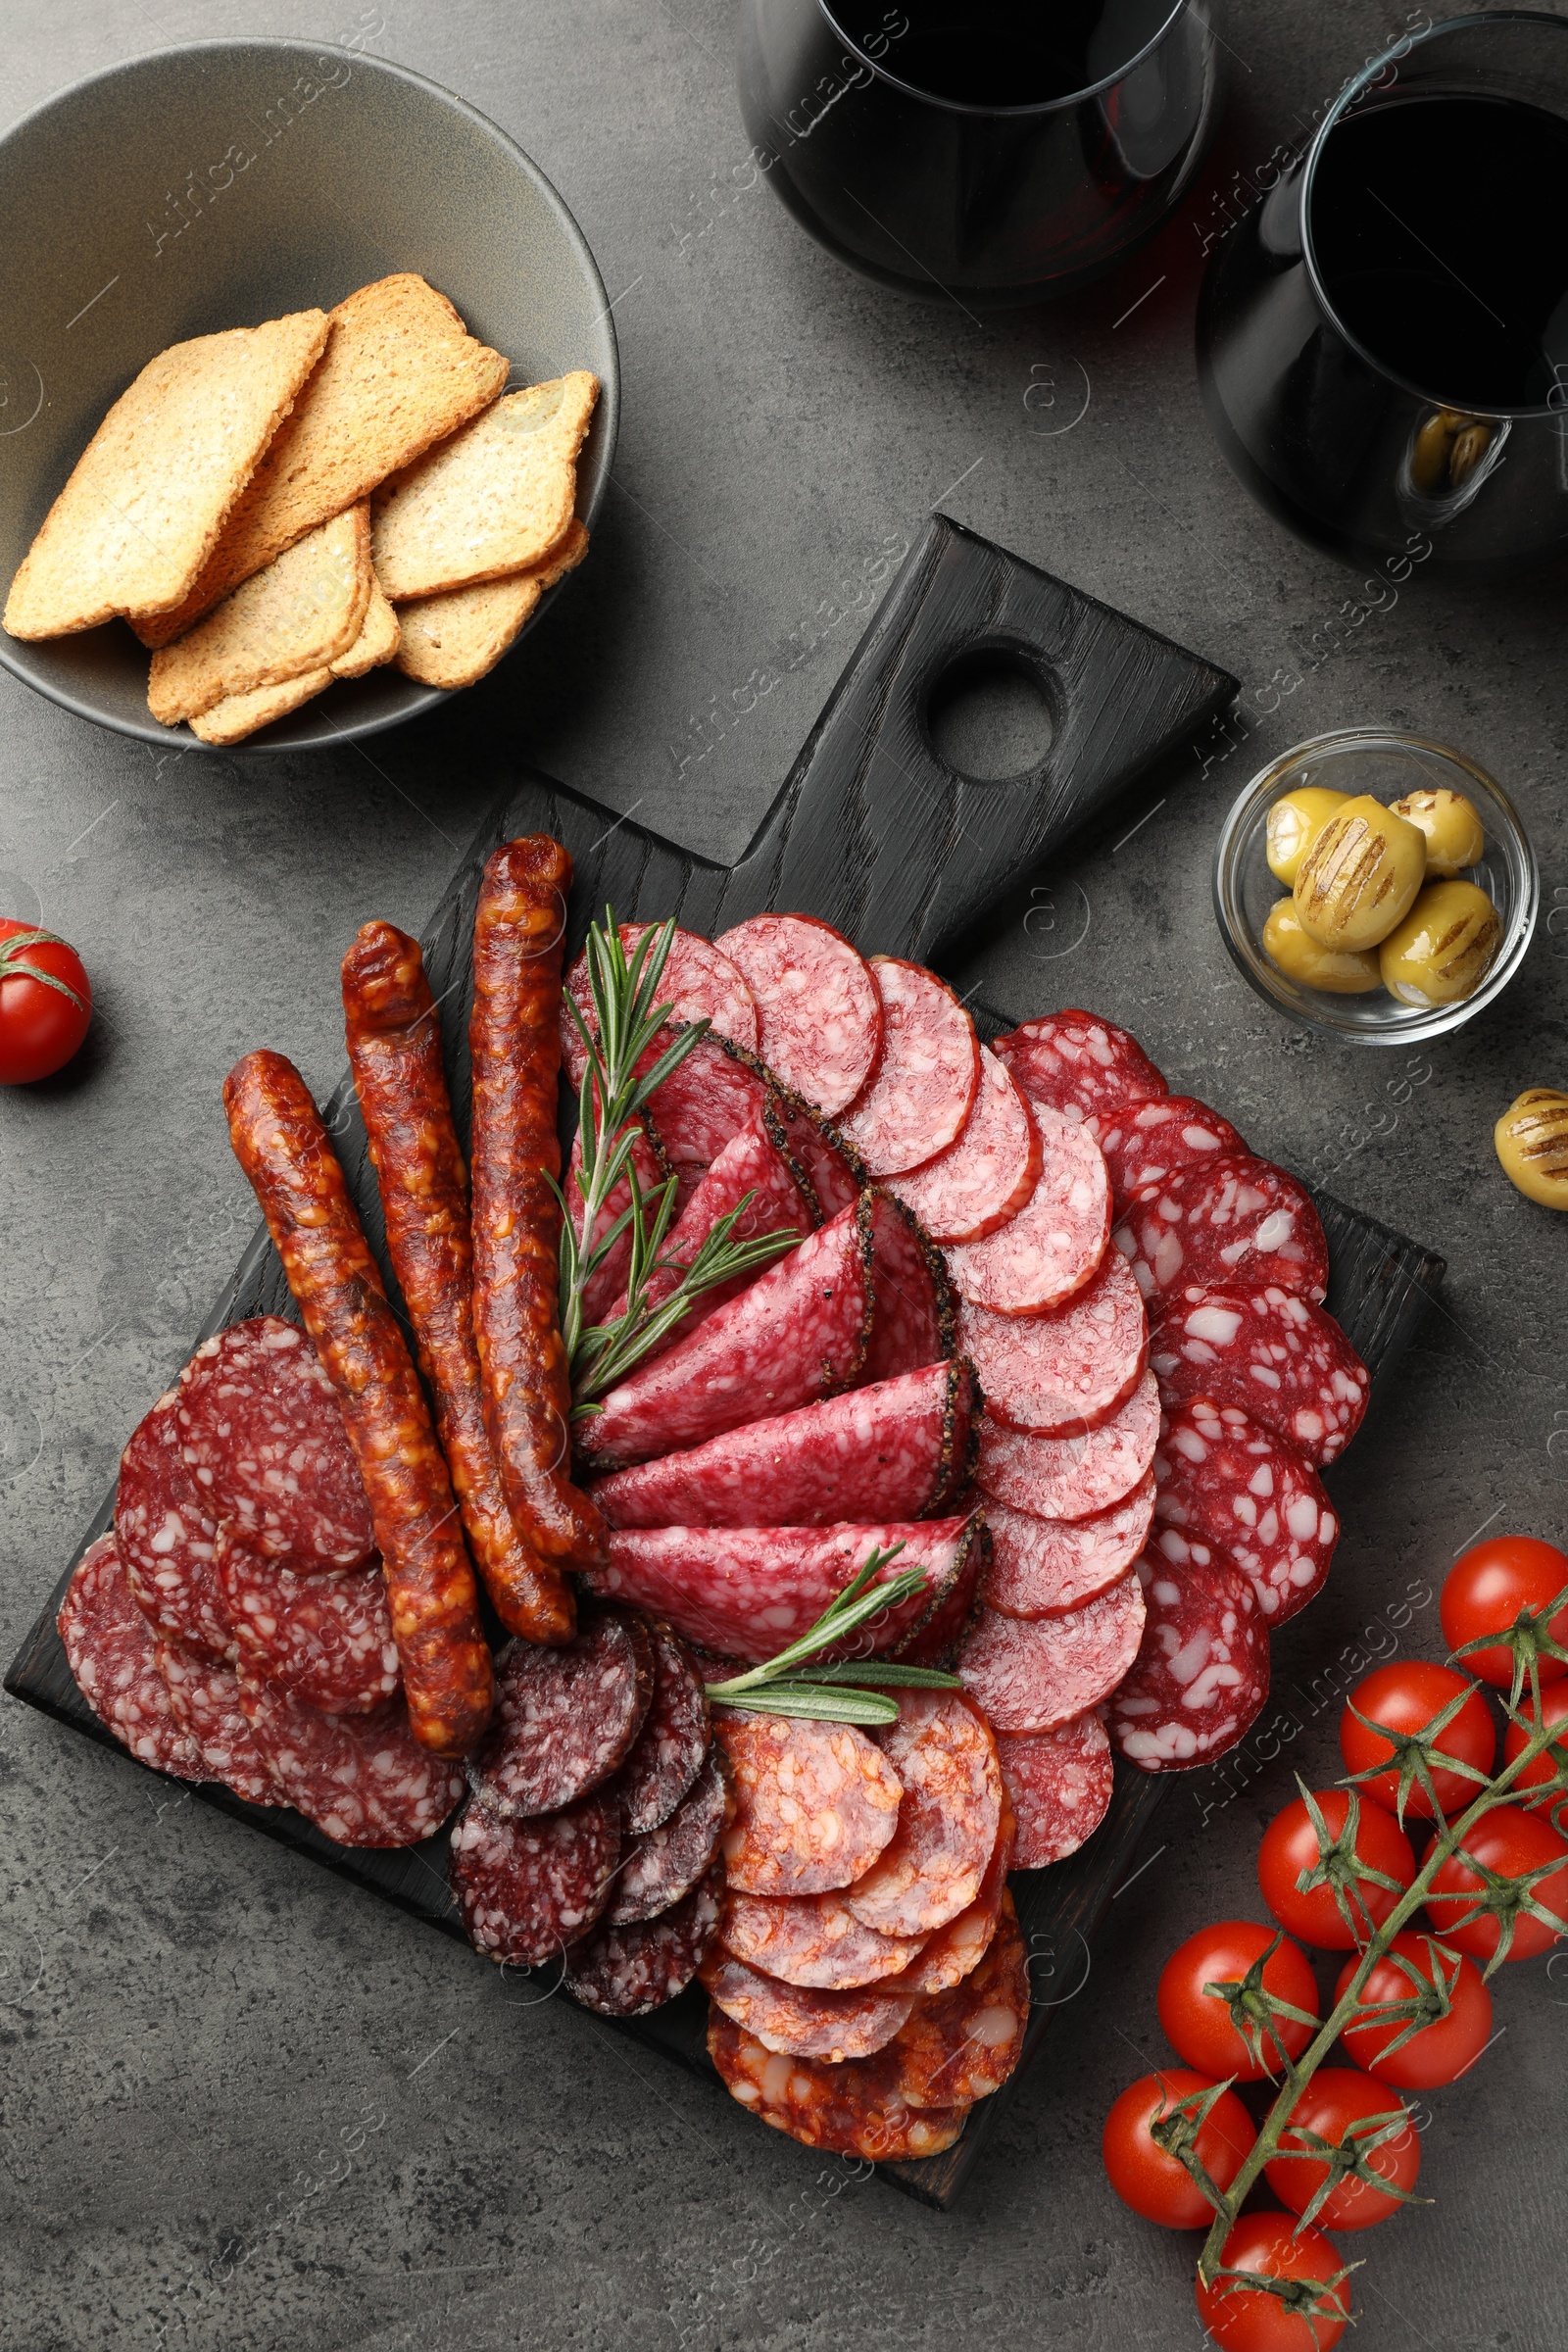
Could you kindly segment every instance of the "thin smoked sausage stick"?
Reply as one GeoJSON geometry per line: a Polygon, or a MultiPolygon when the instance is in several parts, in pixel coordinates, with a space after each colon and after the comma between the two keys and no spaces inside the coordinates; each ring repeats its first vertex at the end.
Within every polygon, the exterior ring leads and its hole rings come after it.
{"type": "Polygon", "coordinates": [[[263,1050],[243,1057],[225,1081],[224,1099],[233,1149],[257,1195],[311,1338],[337,1394],[370,1507],[415,1738],[438,1754],[464,1755],[482,1734],[494,1703],[491,1659],[478,1617],[477,1589],[464,1544],[450,1479],[413,1360],[389,1303],[325,1127],[299,1071],[283,1055],[263,1050]]]}
{"type": "Polygon", "coordinates": [[[384,1211],[388,1252],[404,1295],[473,1560],[507,1631],[540,1643],[564,1643],[575,1630],[574,1597],[560,1571],[538,1557],[515,1530],[485,1426],[472,1313],[472,1257],[467,1172],[453,1121],[434,1001],[417,943],[385,920],[363,925],[343,961],[342,984],[348,1049],[384,1211]]]}
{"type": "Polygon", "coordinates": [[[486,862],[475,917],[470,1053],[473,1090],[472,1163],[475,1331],[483,1384],[485,1419],[514,1519],[538,1553],[564,1568],[592,1567],[605,1557],[606,1530],[597,1508],[570,1480],[570,1375],[559,1322],[559,1205],[550,1181],[562,1175],[557,1116],[564,937],[573,865],[565,849],[547,835],[503,843],[486,862]]]}

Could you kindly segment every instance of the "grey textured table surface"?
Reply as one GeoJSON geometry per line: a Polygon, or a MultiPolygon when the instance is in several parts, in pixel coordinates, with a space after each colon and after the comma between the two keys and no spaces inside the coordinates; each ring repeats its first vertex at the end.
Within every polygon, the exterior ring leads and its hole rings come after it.
{"type": "MultiPolygon", "coordinates": [[[[1132,1025],[1177,1083],[1207,1096],[1260,1146],[1448,1256],[1446,1302],[1337,1481],[1348,1528],[1330,1590],[1275,1647],[1300,1729],[1271,1761],[1193,1776],[1166,1804],[1161,1851],[1120,1900],[1114,1933],[958,2212],[943,2218],[760,2131],[720,2094],[552,2003],[527,2008],[478,1960],[8,1700],[0,1704],[0,2342],[19,2347],[653,2347],[1198,2346],[1189,2241],[1147,2229],[1108,2195],[1097,2154],[1114,2091],[1162,2055],[1152,1989],[1167,1950],[1207,1917],[1259,1912],[1252,1867],[1259,1825],[1308,1777],[1338,1770],[1327,1683],[1374,1647],[1439,1650],[1435,1606],[1388,1625],[1484,1523],[1564,1537],[1568,1411],[1557,1343],[1565,1233],[1499,1179],[1490,1126],[1521,1087],[1568,1079],[1554,917],[1506,999],[1457,1039],[1416,1058],[1333,1048],[1284,1027],[1233,976],[1209,914],[1208,858],[1220,812],[1263,757],[1319,728],[1375,720],[1407,725],[1471,752],[1517,797],[1542,858],[1546,911],[1567,902],[1561,574],[1466,594],[1416,573],[1394,607],[1356,620],[1354,576],[1298,546],[1247,503],[1206,437],[1195,385],[1190,327],[1200,254],[1232,188],[1400,25],[1381,0],[1308,12],[1236,0],[1228,122],[1201,190],[1154,248],[1070,307],[978,326],[956,309],[913,309],[839,270],[746,172],[723,0],[388,0],[324,9],[270,0],[59,0],[7,15],[0,112],[9,121],[83,73],[182,38],[258,29],[362,41],[461,90],[512,132],[561,186],[615,297],[626,399],[614,491],[575,593],[485,688],[404,736],[273,765],[160,756],[76,722],[0,674],[0,911],[40,915],[86,951],[101,1011],[77,1068],[0,1104],[0,1652],[9,1657],[253,1222],[219,1110],[223,1071],[254,1044],[283,1048],[322,1086],[339,1074],[336,959],[369,913],[419,927],[481,810],[466,749],[493,741],[679,839],[729,856],[748,838],[880,592],[871,583],[935,505],[1221,662],[1244,679],[1248,737],[1218,735],[1004,913],[963,984],[1019,1012],[1078,1000],[1132,1025]]],[[[1360,2352],[1551,2352],[1565,2337],[1552,2247],[1568,2182],[1559,2130],[1568,1963],[1512,1967],[1496,1987],[1500,2040],[1423,2115],[1425,2207],[1362,2241],[1360,2352]]]]}

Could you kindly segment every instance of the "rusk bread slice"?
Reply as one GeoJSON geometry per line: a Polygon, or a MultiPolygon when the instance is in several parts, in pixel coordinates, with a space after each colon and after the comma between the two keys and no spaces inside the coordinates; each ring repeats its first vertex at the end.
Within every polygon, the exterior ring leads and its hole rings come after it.
{"type": "Polygon", "coordinates": [[[148,697],[150,712],[166,725],[198,716],[221,701],[326,667],[355,645],[364,623],[373,578],[369,561],[368,506],[363,503],[318,527],[243,585],[177,643],[153,653],[148,697]]]}
{"type": "Polygon", "coordinates": [[[360,634],[348,651],[324,668],[311,670],[294,679],[226,698],[190,721],[193,732],[206,742],[219,745],[233,744],[298,709],[339,679],[357,678],[391,661],[399,648],[399,617],[372,577],[369,598],[360,634]]]}
{"type": "Polygon", "coordinates": [[[469,686],[485,675],[511,647],[546,590],[583,560],[589,544],[586,528],[574,517],[557,549],[536,569],[404,604],[397,612],[401,634],[397,660],[401,672],[424,684],[453,690],[469,686]]]}
{"type": "Polygon", "coordinates": [[[357,678],[393,660],[399,650],[400,632],[397,613],[381,590],[371,571],[369,597],[359,636],[349,650],[329,663],[332,675],[339,678],[357,678]]]}
{"type": "Polygon", "coordinates": [[[383,490],[376,500],[372,541],[373,562],[384,591],[395,604],[530,570],[557,545],[571,519],[575,496],[575,461],[598,396],[598,380],[588,371],[578,371],[504,398],[383,490]]]}
{"type": "Polygon", "coordinates": [[[179,610],[163,617],[135,616],[136,632],[149,647],[170,643],[225,595],[323,521],[361,501],[391,472],[406,466],[488,407],[505,386],[510,362],[469,335],[453,305],[416,273],[403,272],[359,289],[330,312],[331,333],[321,363],[287,423],[268,452],[205,567],[179,610]]]}
{"type": "Polygon", "coordinates": [[[172,612],[182,604],[217,543],[223,524],[324,348],[330,322],[315,308],[251,328],[236,328],[176,344],[152,359],[105,416],[56,501],[11,584],[3,626],[18,639],[42,639],[93,627],[121,613],[172,612]]]}

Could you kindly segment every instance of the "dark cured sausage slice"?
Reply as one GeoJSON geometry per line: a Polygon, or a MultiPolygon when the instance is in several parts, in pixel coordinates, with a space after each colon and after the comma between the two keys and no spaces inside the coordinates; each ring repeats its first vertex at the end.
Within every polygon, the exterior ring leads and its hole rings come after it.
{"type": "Polygon", "coordinates": [[[979,1086],[964,1128],[955,1145],[914,1170],[894,1180],[890,1187],[939,1244],[976,1243],[1005,1225],[1022,1210],[1034,1191],[1042,1163],[1041,1134],[1026,1101],[1002,1062],[988,1048],[981,1046],[979,1086]]]}
{"type": "Polygon", "coordinates": [[[1031,2004],[1025,1945],[1011,1897],[1004,1893],[998,1929],[978,1967],[950,1991],[920,2000],[888,2048],[889,2071],[896,2091],[915,2106],[941,2109],[991,2095],[1008,2080],[1021,2056],[1031,2004]]]}
{"type": "Polygon", "coordinates": [[[1160,1422],[1158,1388],[1152,1370],[1146,1372],[1127,1399],[1109,1419],[1093,1428],[1058,1438],[1038,1437],[1002,1428],[986,1413],[982,1419],[976,1480],[983,1494],[1040,1518],[1077,1520],[1097,1515],[1122,1500],[1147,1477],[1154,1457],[1160,1422]]]}
{"type": "Polygon", "coordinates": [[[1014,1317],[1055,1309],[1086,1288],[1102,1261],[1110,1233],[1110,1188],[1105,1163],[1093,1137],[1058,1114],[1040,1107],[1035,1114],[1043,1145],[1043,1161],[1033,1194],[1017,1215],[986,1239],[946,1250],[947,1264],[960,1296],[972,1304],[1014,1317]]]}
{"type": "Polygon", "coordinates": [[[995,1740],[981,1713],[957,1691],[913,1690],[902,1696],[900,1720],[880,1734],[879,1742],[905,1788],[896,1834],[870,1870],[848,1890],[845,1904],[861,1924],[887,1936],[925,1936],[947,1925],[975,1900],[995,1847],[1001,1821],[1002,1784],[995,1740]]]}
{"type": "Polygon", "coordinates": [[[954,1920],[930,1937],[908,1971],[908,1981],[923,1994],[941,1993],[963,1980],[979,1963],[997,1932],[1008,1876],[1015,1859],[1015,1818],[1004,1772],[1001,1820],[996,1843],[975,1900],[954,1920]]]}
{"type": "Polygon", "coordinates": [[[1338,1521],[1320,1480],[1291,1447],[1238,1407],[1193,1397],[1171,1415],[1155,1458],[1155,1513],[1161,1524],[1222,1547],[1250,1580],[1271,1631],[1294,1615],[1323,1587],[1340,1532],[1338,1521]]]}
{"type": "Polygon", "coordinates": [[[1217,1554],[1200,1559],[1194,1548],[1179,1570],[1158,1559],[1139,1562],[1138,1577],[1146,1592],[1148,1616],[1138,1659],[1116,1691],[1110,1709],[1110,1735],[1119,1751],[1146,1772],[1184,1770],[1211,1762],[1243,1738],[1264,1704],[1269,1687],[1268,1632],[1250,1587],[1240,1571],[1217,1554]]]}
{"type": "Polygon", "coordinates": [[[216,1663],[233,1658],[234,1642],[216,1565],[217,1526],[208,1502],[183,1459],[177,1416],[178,1392],[161,1397],[133,1434],[122,1454],[116,1502],[116,1533],[128,1590],[159,1636],[216,1663]]]}
{"type": "Polygon", "coordinates": [[[241,1704],[237,1676],[228,1665],[211,1663],[170,1642],[158,1644],[158,1662],[174,1718],[196,1743],[209,1774],[246,1801],[271,1806],[281,1800],[272,1777],[250,1729],[241,1704]]]}
{"type": "MultiPolygon", "coordinates": [[[[755,1053],[760,1034],[759,1006],[748,981],[730,956],[701,935],[676,927],[659,983],[655,1003],[670,1004],[672,1020],[683,1023],[707,1019],[716,1033],[755,1053]]],[[[565,987],[592,1032],[595,1027],[586,950],[577,956],[565,977],[565,987]]],[[[576,1027],[563,1006],[561,1028],[564,1058],[574,1089],[580,1086],[586,1056],[576,1027]]],[[[618,939],[628,961],[647,931],[659,927],[628,922],[619,925],[618,939]]]]}
{"type": "Polygon", "coordinates": [[[1065,1009],[1026,1023],[995,1041],[995,1049],[1032,1103],[1055,1109],[1075,1123],[1093,1118],[1130,1102],[1163,1097],[1169,1091],[1162,1075],[1129,1033],[1081,1009],[1065,1009]]]}
{"type": "Polygon", "coordinates": [[[829,1117],[844,1109],[858,1095],[874,1066],[884,1034],[881,998],[863,959],[842,934],[818,919],[796,914],[761,914],[721,934],[715,944],[742,971],[756,999],[760,1025],[760,1054],[780,1079],[829,1117]]]}
{"type": "Polygon", "coordinates": [[[1001,1765],[1016,1815],[1018,1833],[1013,1864],[1020,1869],[1045,1868],[1077,1850],[1104,1818],[1112,1795],[1113,1778],[1109,1742],[1100,1714],[1088,1710],[1037,1736],[998,1737],[1001,1765]]]}
{"type": "Polygon", "coordinates": [[[818,1989],[786,1984],[751,1967],[718,1944],[710,1949],[698,1974],[715,2006],[772,2052],[838,2063],[866,2057],[885,2046],[907,2019],[916,1997],[899,1979],[844,1990],[818,1989]]]}
{"type": "Polygon", "coordinates": [[[784,1898],[752,1896],[731,1889],[726,1896],[721,1931],[723,1945],[736,1958],[787,1984],[821,1989],[849,1990],[874,1984],[904,1971],[922,1952],[924,1938],[889,1936],[862,1926],[848,1909],[841,1893],[784,1898]]]}
{"type": "Polygon", "coordinates": [[[476,1949],[504,1965],[530,1967],[561,1957],[586,1935],[602,1914],[612,1886],[620,1842],[617,1807],[605,1791],[596,1791],[562,1811],[522,1821],[506,1821],[471,1799],[451,1837],[449,1871],[466,1932],[476,1949]]]}
{"type": "Polygon", "coordinates": [[[722,1841],[728,1883],[742,1891],[762,1895],[815,1894],[849,1886],[870,1867],[895,1833],[903,1786],[878,1746],[853,1726],[751,1714],[722,1707],[714,1713],[714,1734],[731,1766],[737,1805],[735,1820],[722,1841]]]}
{"type": "Polygon", "coordinates": [[[304,1332],[273,1315],[233,1324],[203,1344],[184,1370],[175,1398],[183,1457],[217,1519],[231,1523],[242,1539],[269,1557],[287,1559],[299,1573],[359,1568],[374,1548],[370,1509],[330,1381],[304,1332]]]}
{"type": "Polygon", "coordinates": [[[254,1680],[241,1670],[238,1681],[241,1703],[256,1743],[277,1789],[276,1801],[291,1805],[335,1841],[353,1847],[400,1847],[418,1843],[435,1834],[460,1800],[464,1785],[461,1769],[417,1743],[412,1734],[408,1710],[401,1696],[369,1714],[331,1716],[295,1700],[275,1683],[254,1680]]]}
{"type": "Polygon", "coordinates": [[[687,1795],[665,1822],[634,1842],[623,1841],[619,1867],[610,1893],[604,1916],[611,1925],[626,1925],[658,1916],[682,1900],[714,1861],[721,1838],[734,1816],[735,1800],[721,1752],[712,1752],[687,1795]]]}
{"type": "Polygon", "coordinates": [[[1144,1187],[1164,1181],[1177,1171],[1230,1154],[1249,1155],[1249,1147],[1233,1125],[1192,1097],[1170,1096],[1124,1104],[1087,1121],[1107,1162],[1117,1212],[1144,1187]]]}
{"type": "Polygon", "coordinates": [[[650,1704],[654,1676],[652,1645],[640,1619],[609,1612],[582,1626],[567,1645],[547,1649],[520,1641],[510,1644],[498,1663],[496,1713],[485,1739],[467,1766],[470,1783],[482,1802],[500,1817],[517,1819],[558,1811],[609,1779],[628,1757],[650,1704]]]}
{"type": "Polygon", "coordinates": [[[612,1528],[689,1526],[817,1526],[839,1521],[849,1500],[868,1519],[906,1520],[923,1516],[967,1482],[976,1415],[973,1369],[960,1359],[938,1364],[742,1427],[700,1446],[612,1474],[590,1491],[612,1528]]]}
{"type": "Polygon", "coordinates": [[[854,1208],[838,1215],[665,1353],[637,1369],[607,1395],[602,1411],[579,1424],[582,1447],[595,1460],[612,1466],[692,1446],[766,1413],[784,1411],[850,1385],[863,1364],[870,1312],[869,1214],[854,1208]]]}
{"type": "Polygon", "coordinates": [[[847,1139],[876,1177],[890,1177],[912,1170],[956,1142],[966,1123],[979,1081],[979,1051],[971,1017],[947,985],[922,966],[897,958],[876,956],[869,962],[883,1007],[884,1025],[881,1054],[871,1077],[841,1122],[847,1139]]]}
{"type": "Polygon", "coordinates": [[[649,1921],[623,1925],[600,1925],[586,1939],[570,1947],[566,1955],[565,1989],[579,2003],[603,2016],[618,2018],[647,2014],[678,1996],[693,1980],[717,1932],[723,1897],[723,1868],[716,1864],[680,1903],[649,1921]]]}
{"type": "Polygon", "coordinates": [[[986,1611],[959,1655],[959,1675],[998,1734],[1042,1732],[1099,1703],[1115,1690],[1137,1655],[1145,1622],[1144,1594],[1137,1575],[1129,1574],[1116,1586],[1069,1613],[1037,1621],[1016,1619],[986,1611]]]}
{"type": "Polygon", "coordinates": [[[1146,1300],[1207,1285],[1245,1288],[1273,1286],[1320,1301],[1327,1293],[1328,1247],[1316,1209],[1302,1187],[1282,1169],[1250,1157],[1190,1167],[1138,1195],[1127,1206],[1115,1231],[1116,1247],[1127,1256],[1146,1300]]]}
{"type": "Polygon", "coordinates": [[[924,2110],[913,2108],[893,2089],[883,2056],[839,2065],[779,2057],[725,2016],[715,2004],[710,2009],[707,2047],[721,2078],[735,2099],[765,2124],[809,2147],[878,2162],[935,2155],[952,2146],[961,2132],[969,2109],[924,2110]]]}
{"type": "Polygon", "coordinates": [[[709,1750],[710,1731],[704,1682],[686,1648],[665,1626],[655,1623],[646,1627],[653,1659],[653,1693],[641,1729],[614,1785],[625,1833],[630,1837],[650,1832],[670,1816],[695,1781],[709,1750]]]}
{"type": "Polygon", "coordinates": [[[219,1537],[219,1565],[239,1656],[251,1678],[276,1680],[302,1702],[334,1714],[371,1711],[395,1692],[402,1677],[383,1580],[378,1565],[348,1573],[300,1577],[232,1541],[226,1529],[219,1537]]]}
{"type": "Polygon", "coordinates": [[[438,1754],[461,1754],[472,1745],[489,1715],[493,1690],[489,1651],[479,1623],[475,1581],[461,1536],[450,1479],[414,1363],[389,1304],[323,1123],[297,1070],[281,1055],[263,1052],[246,1056],[230,1073],[223,1091],[233,1149],[254,1188],[321,1363],[336,1391],[370,1506],[415,1737],[438,1754]]]}
{"type": "Polygon", "coordinates": [[[1119,1250],[1106,1250],[1098,1272],[1087,1288],[1051,1315],[1004,1316],[961,1300],[957,1320],[957,1345],[975,1363],[991,1417],[1007,1427],[1042,1436],[1072,1436],[1110,1418],[1138,1385],[1148,1354],[1148,1326],[1142,1297],[1119,1250]]]}
{"type": "Polygon", "coordinates": [[[1058,1615],[1083,1604],[1121,1580],[1145,1547],[1155,1514],[1154,1483],[1152,1475],[1111,1510],[1078,1521],[1041,1519],[991,1500],[986,1507],[994,1553],[983,1587],[986,1604],[1005,1615],[1035,1619],[1058,1615]]]}
{"type": "Polygon", "coordinates": [[[130,1593],[115,1539],[107,1534],[89,1547],[74,1571],[57,1618],[58,1629],[71,1670],[87,1701],[117,1740],[143,1763],[192,1782],[214,1778],[196,1742],[174,1713],[159,1663],[157,1638],[130,1593]]]}
{"type": "Polygon", "coordinates": [[[1272,1288],[1259,1291],[1193,1290],[1168,1302],[1151,1346],[1151,1361],[1166,1407],[1197,1395],[1239,1405],[1320,1467],[1337,1457],[1361,1424],[1370,1392],[1366,1370],[1338,1324],[1325,1311],[1296,1295],[1272,1288]]]}

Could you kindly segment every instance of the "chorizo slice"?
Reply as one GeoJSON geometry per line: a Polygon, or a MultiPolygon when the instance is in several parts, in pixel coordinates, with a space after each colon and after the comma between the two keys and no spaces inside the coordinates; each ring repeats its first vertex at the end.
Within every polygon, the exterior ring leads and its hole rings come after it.
{"type": "Polygon", "coordinates": [[[976,1969],[996,1935],[1007,1885],[1007,1874],[1017,1861],[1017,1824],[1009,1794],[1004,1757],[1002,1814],[997,1840],[975,1900],[941,1930],[927,1939],[909,1973],[910,1981],[922,1994],[935,1994],[949,1989],[976,1969]]]}
{"type": "Polygon", "coordinates": [[[729,1885],[744,1892],[788,1895],[825,1892],[850,1886],[871,1866],[895,1833],[903,1790],[898,1775],[879,1748],[857,1727],[722,1709],[714,1715],[714,1732],[733,1772],[737,1804],[734,1822],[722,1840],[729,1885]]]}
{"type": "Polygon", "coordinates": [[[775,2054],[713,2004],[710,2009],[707,2045],[718,2074],[733,2097],[765,2124],[809,2147],[878,2162],[931,2156],[951,2147],[959,2135],[970,2109],[963,2105],[942,2110],[914,2108],[896,2090],[883,2053],[866,2060],[832,2064],[775,2054]]]}
{"type": "Polygon", "coordinates": [[[976,1899],[997,1842],[1001,1822],[1003,1786],[995,1740],[980,1711],[958,1691],[914,1690],[902,1695],[899,1720],[880,1734],[879,1743],[902,1784],[903,1796],[896,1833],[873,1866],[847,1891],[846,1906],[862,1925],[887,1935],[919,1936],[946,1926],[976,1899]]]}
{"type": "Polygon", "coordinates": [[[916,1995],[900,1978],[845,1990],[825,1990],[787,1984],[746,1964],[720,1944],[710,1949],[698,1974],[714,2004],[770,2050],[792,2056],[823,2059],[835,2064],[871,2055],[886,2045],[909,2018],[916,1995]]]}
{"type": "Polygon", "coordinates": [[[993,2094],[1009,2079],[1021,2056],[1030,2008],[1030,1988],[1025,1946],[1010,1894],[1004,1892],[998,1930],[979,1965],[950,1991],[920,2000],[888,2045],[888,2070],[893,2090],[914,2107],[945,2109],[993,2094]]]}
{"type": "Polygon", "coordinates": [[[838,1893],[781,1898],[747,1895],[731,1888],[726,1900],[720,1937],[735,1958],[788,1984],[818,1989],[845,1990],[862,1987],[903,1972],[922,1951],[922,1938],[884,1936],[859,1924],[838,1893]]]}

